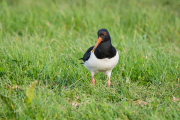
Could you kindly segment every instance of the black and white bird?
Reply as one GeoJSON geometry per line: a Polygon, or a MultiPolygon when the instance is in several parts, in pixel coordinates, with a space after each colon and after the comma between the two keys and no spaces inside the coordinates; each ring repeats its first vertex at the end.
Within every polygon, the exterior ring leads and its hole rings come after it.
{"type": "Polygon", "coordinates": [[[101,29],[97,32],[98,36],[98,39],[96,45],[89,48],[84,55],[83,58],[79,58],[84,61],[82,62],[87,69],[91,72],[91,76],[92,84],[95,85],[94,74],[99,73],[97,72],[102,72],[106,74],[107,76],[108,81],[107,82],[109,88],[110,86],[110,81],[111,73],[113,69],[117,64],[119,59],[119,55],[117,50],[113,47],[111,43],[111,39],[109,33],[106,29],[101,29]]]}

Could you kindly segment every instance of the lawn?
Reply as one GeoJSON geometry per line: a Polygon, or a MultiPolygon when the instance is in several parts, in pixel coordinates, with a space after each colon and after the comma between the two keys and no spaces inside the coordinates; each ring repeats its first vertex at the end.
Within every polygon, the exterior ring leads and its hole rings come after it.
{"type": "Polygon", "coordinates": [[[0,119],[48,119],[103,119],[107,120],[116,119],[157,119],[161,120],[168,119],[180,120],[180,11],[180,0],[151,0],[147,1],[143,0],[51,0],[0,0],[0,119]],[[111,87],[107,88],[107,80],[106,75],[99,73],[95,75],[96,85],[91,85],[91,74],[81,63],[80,59],[89,47],[94,46],[97,40],[97,31],[102,28],[106,28],[110,32],[113,46],[119,51],[119,62],[112,72],[111,81],[111,87]]]}

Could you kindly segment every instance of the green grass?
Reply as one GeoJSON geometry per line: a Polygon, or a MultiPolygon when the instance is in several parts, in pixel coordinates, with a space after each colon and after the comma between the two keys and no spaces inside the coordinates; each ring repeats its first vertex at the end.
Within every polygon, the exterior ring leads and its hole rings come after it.
{"type": "Polygon", "coordinates": [[[148,1],[142,0],[103,0],[99,1],[95,0],[67,0],[61,1],[55,0],[51,1],[45,0],[0,0],[0,92],[1,96],[0,103],[0,119],[96,119],[104,119],[108,120],[113,119],[173,119],[180,120],[180,37],[180,0],[174,0],[172,1],[164,0],[159,1],[155,0],[148,1]],[[97,31],[102,28],[106,28],[110,33],[112,39],[112,43],[117,49],[120,55],[118,65],[113,69],[111,80],[112,86],[108,89],[107,84],[106,76],[100,73],[95,75],[96,85],[92,87],[90,73],[78,60],[89,47],[95,45],[97,38],[97,31]],[[37,80],[37,84],[35,90],[32,103],[28,104],[24,103],[26,96],[26,90],[31,83],[37,80]]]}

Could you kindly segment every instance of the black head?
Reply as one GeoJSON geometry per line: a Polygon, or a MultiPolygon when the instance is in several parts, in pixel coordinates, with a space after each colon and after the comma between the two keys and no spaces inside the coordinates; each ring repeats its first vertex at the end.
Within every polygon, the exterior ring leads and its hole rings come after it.
{"type": "Polygon", "coordinates": [[[98,38],[101,37],[102,38],[102,42],[103,42],[107,41],[111,39],[109,33],[106,29],[101,29],[96,33],[98,34],[98,38]]]}
{"type": "Polygon", "coordinates": [[[97,34],[98,34],[98,38],[97,42],[92,51],[92,52],[96,49],[98,45],[108,41],[110,41],[110,45],[111,43],[111,41],[109,33],[106,29],[100,29],[97,34]]]}

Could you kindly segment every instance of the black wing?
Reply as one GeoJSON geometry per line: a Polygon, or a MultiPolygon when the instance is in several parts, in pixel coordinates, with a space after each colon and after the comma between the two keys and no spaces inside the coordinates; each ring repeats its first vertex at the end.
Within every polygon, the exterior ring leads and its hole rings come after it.
{"type": "Polygon", "coordinates": [[[79,60],[83,60],[84,62],[88,60],[91,54],[91,52],[94,47],[95,46],[93,46],[89,48],[84,55],[82,59],[81,57],[79,60]]]}

